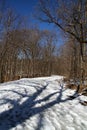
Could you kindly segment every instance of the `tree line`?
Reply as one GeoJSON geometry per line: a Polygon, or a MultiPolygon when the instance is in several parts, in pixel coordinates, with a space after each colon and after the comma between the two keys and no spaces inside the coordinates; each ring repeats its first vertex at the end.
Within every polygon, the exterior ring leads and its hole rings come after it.
{"type": "Polygon", "coordinates": [[[40,31],[39,27],[34,26],[27,27],[25,22],[23,18],[14,12],[12,9],[3,7],[2,9],[0,5],[0,82],[8,81],[21,78],[23,77],[27,77],[48,76],[53,74],[62,75],[63,75],[70,78],[73,78],[75,82],[78,78],[81,83],[82,83],[87,75],[87,59],[86,61],[87,53],[87,18],[87,4],[86,0],[68,1],[70,0],[65,1],[55,0],[53,1],[49,0],[45,1],[43,0],[39,0],[39,4],[37,7],[37,11],[35,15],[36,18],[44,22],[52,23],[62,30],[66,35],[67,39],[63,45],[59,46],[57,45],[58,41],[58,36],[55,31],[50,31],[45,29],[40,31]]]}

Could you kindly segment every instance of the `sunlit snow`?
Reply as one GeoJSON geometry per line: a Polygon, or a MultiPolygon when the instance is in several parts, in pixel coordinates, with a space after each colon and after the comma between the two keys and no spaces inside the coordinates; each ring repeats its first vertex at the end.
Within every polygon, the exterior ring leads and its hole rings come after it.
{"type": "Polygon", "coordinates": [[[71,100],[68,95],[72,95],[76,94],[74,90],[67,89],[65,88],[65,84],[63,82],[63,77],[61,76],[52,76],[50,77],[35,78],[29,79],[27,78],[9,82],[7,83],[0,84],[0,130],[87,130],[87,106],[80,105],[80,101],[87,100],[87,97],[79,95],[75,99],[71,100]]]}

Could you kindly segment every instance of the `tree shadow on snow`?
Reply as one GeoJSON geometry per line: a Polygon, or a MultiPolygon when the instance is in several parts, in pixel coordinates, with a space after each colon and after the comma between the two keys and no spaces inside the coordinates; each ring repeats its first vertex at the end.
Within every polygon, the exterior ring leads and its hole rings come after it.
{"type": "Polygon", "coordinates": [[[18,126],[16,125],[21,124],[27,119],[28,119],[33,116],[37,114],[39,114],[39,119],[36,130],[40,130],[40,128],[41,128],[43,124],[42,123],[44,115],[44,111],[53,106],[60,103],[65,102],[69,100],[71,100],[71,98],[69,97],[63,100],[62,98],[63,94],[63,85],[60,85],[60,91],[55,92],[48,95],[42,99],[36,100],[37,97],[47,88],[48,84],[47,84],[41,88],[39,87],[35,93],[30,96],[19,93],[20,92],[12,91],[15,93],[22,96],[23,97],[27,97],[26,101],[25,101],[21,104],[18,103],[20,102],[15,100],[9,99],[4,99],[6,103],[7,102],[9,103],[14,107],[9,109],[10,110],[5,111],[0,114],[0,130],[8,130],[12,128],[18,126]],[[48,100],[56,94],[58,94],[57,98],[49,102],[47,102],[45,101],[50,101],[48,100]],[[45,103],[45,105],[39,106],[35,106],[39,103],[43,103],[41,102],[45,102],[45,103]]]}

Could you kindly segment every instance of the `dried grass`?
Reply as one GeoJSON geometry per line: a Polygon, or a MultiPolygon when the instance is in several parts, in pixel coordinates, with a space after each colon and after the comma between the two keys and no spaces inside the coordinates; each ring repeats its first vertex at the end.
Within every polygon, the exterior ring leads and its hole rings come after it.
{"type": "MultiPolygon", "coordinates": [[[[78,93],[83,93],[81,94],[87,96],[87,85],[80,85],[79,88],[78,93]]],[[[66,87],[73,90],[77,90],[77,86],[74,84],[70,84],[70,83],[66,85],[66,87]]]]}

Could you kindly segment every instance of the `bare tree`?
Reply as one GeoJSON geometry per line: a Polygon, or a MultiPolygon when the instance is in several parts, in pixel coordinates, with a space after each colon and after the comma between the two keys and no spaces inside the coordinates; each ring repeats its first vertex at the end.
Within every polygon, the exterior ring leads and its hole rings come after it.
{"type": "Polygon", "coordinates": [[[17,16],[11,9],[5,9],[7,10],[3,12],[2,19],[1,28],[2,26],[2,36],[1,45],[2,47],[0,53],[0,82],[3,82],[3,77],[4,77],[6,73],[5,64],[7,65],[8,61],[9,61],[13,58],[9,58],[13,56],[16,57],[15,49],[17,45],[16,42],[14,45],[14,38],[13,29],[14,31],[17,27],[18,29],[18,24],[20,23],[19,20],[18,14],[17,16]]]}
{"type": "Polygon", "coordinates": [[[54,59],[55,51],[56,46],[57,38],[55,33],[47,30],[44,30],[43,33],[43,38],[42,36],[43,41],[42,39],[43,45],[43,53],[42,51],[43,55],[42,53],[43,62],[47,65],[43,67],[46,71],[47,72],[43,72],[47,74],[47,75],[51,75],[53,71],[53,63],[54,59]]]}
{"type": "Polygon", "coordinates": [[[82,74],[81,78],[83,79],[84,75],[83,73],[84,69],[83,65],[85,61],[84,58],[84,52],[85,44],[87,44],[87,1],[85,0],[79,0],[75,1],[71,0],[72,1],[66,0],[67,1],[63,0],[62,1],[60,0],[53,0],[55,1],[49,0],[45,1],[43,0],[39,0],[38,13],[39,15],[37,16],[41,21],[55,24],[57,27],[61,29],[65,32],[70,35],[77,40],[77,41],[80,45],[80,49],[81,63],[82,74]]]}

